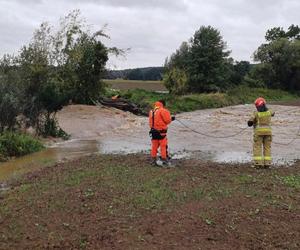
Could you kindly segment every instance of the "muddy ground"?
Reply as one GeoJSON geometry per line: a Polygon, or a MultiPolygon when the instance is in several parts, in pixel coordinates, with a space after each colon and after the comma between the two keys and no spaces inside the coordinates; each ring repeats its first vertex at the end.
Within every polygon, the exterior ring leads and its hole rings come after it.
{"type": "Polygon", "coordinates": [[[296,249],[300,248],[300,167],[298,163],[291,167],[256,170],[251,168],[246,164],[233,165],[204,162],[197,160],[178,160],[176,168],[164,169],[151,166],[146,155],[113,155],[91,156],[45,168],[11,182],[11,190],[1,194],[0,201],[0,249],[296,249]]]}

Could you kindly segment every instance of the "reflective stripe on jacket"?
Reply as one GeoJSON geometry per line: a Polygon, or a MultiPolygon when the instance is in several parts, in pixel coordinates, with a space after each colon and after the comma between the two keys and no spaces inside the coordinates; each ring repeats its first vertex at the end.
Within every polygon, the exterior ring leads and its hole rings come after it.
{"type": "Polygon", "coordinates": [[[254,125],[254,133],[257,135],[272,135],[271,122],[271,117],[275,114],[270,110],[263,112],[259,112],[255,111],[252,116],[250,120],[253,121],[254,125]]]}

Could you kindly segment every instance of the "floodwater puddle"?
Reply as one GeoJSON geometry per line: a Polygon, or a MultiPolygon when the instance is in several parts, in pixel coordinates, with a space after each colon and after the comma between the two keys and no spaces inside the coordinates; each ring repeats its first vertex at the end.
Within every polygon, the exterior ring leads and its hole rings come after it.
{"type": "Polygon", "coordinates": [[[95,140],[71,140],[55,144],[39,152],[28,155],[22,157],[16,158],[7,162],[0,163],[0,183],[10,178],[17,177],[22,174],[30,172],[52,164],[76,158],[90,154],[99,152],[99,142],[95,140]]]}

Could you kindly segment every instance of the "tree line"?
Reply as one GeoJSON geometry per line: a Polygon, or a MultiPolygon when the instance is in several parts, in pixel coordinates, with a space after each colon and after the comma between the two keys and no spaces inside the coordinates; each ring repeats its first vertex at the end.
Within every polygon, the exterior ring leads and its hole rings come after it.
{"type": "Polygon", "coordinates": [[[194,36],[187,41],[183,42],[179,48],[169,57],[165,61],[164,83],[170,92],[175,94],[194,93],[218,91],[224,91],[236,85],[246,84],[252,87],[261,87],[276,88],[291,91],[300,91],[300,30],[299,26],[291,25],[286,32],[283,28],[277,27],[273,28],[267,31],[265,36],[266,42],[260,46],[254,53],[255,66],[246,61],[235,61],[230,56],[230,52],[227,48],[226,43],[218,30],[210,26],[203,26],[195,32],[194,36]]]}
{"type": "Polygon", "coordinates": [[[147,67],[143,68],[137,68],[121,70],[108,70],[106,76],[104,76],[108,79],[117,79],[132,80],[153,81],[158,81],[162,80],[163,77],[164,67],[147,67]]]}

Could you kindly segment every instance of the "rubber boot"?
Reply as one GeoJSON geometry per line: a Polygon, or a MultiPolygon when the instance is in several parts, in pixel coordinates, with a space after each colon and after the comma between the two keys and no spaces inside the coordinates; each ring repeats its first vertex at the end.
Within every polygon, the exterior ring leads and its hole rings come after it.
{"type": "Polygon", "coordinates": [[[151,164],[152,166],[156,166],[157,164],[157,159],[156,158],[152,158],[151,160],[151,164]]]}
{"type": "Polygon", "coordinates": [[[171,162],[167,159],[163,160],[162,161],[163,167],[172,167],[171,162]]]}

